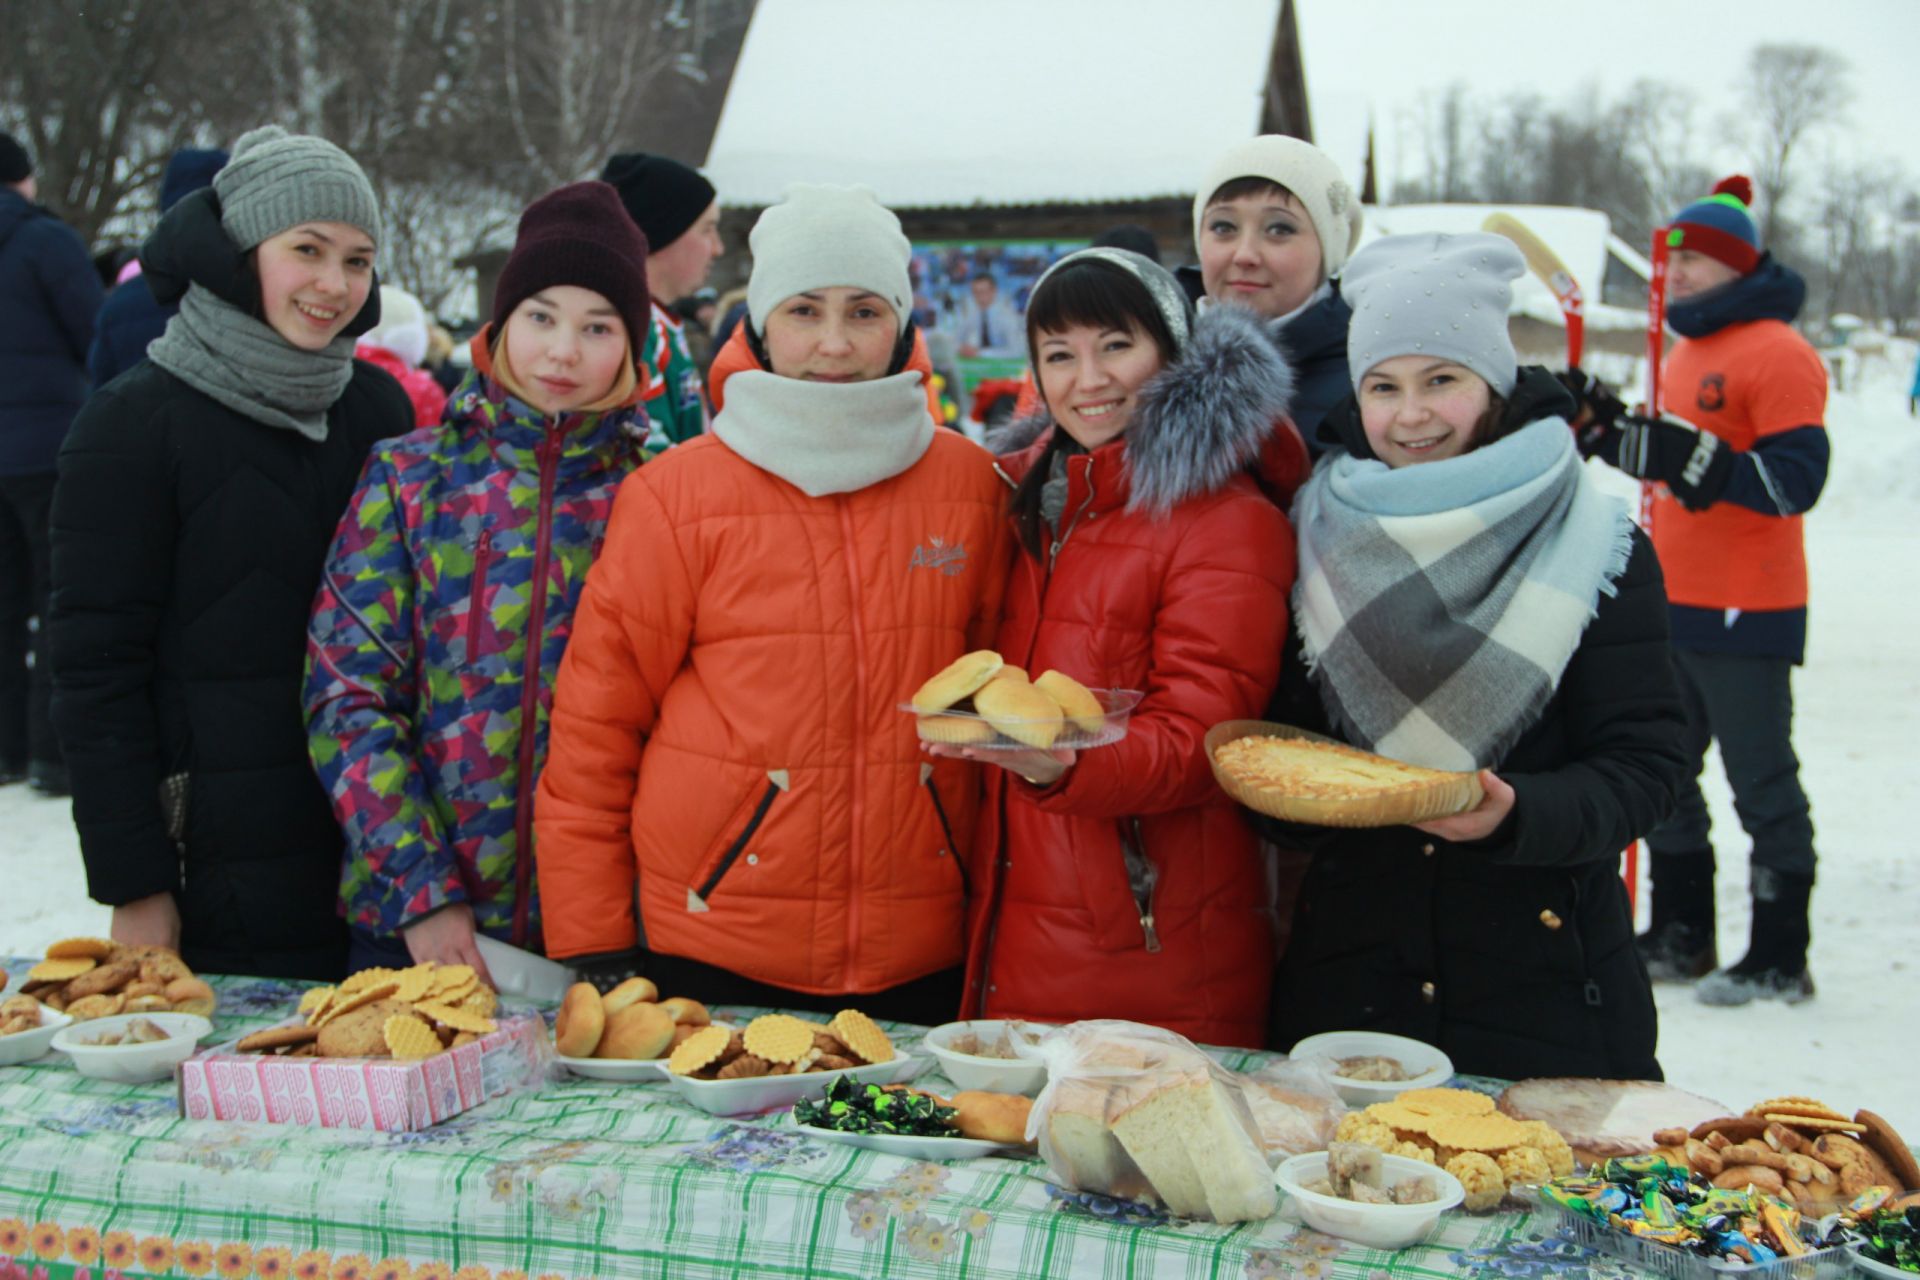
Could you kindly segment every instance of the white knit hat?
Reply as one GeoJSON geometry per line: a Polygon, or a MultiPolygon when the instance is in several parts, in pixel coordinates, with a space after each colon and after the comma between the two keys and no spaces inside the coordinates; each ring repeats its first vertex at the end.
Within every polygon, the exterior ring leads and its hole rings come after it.
{"type": "Polygon", "coordinates": [[[425,309],[412,294],[396,286],[382,284],[380,288],[380,321],[374,328],[359,337],[358,344],[379,347],[391,352],[409,367],[419,367],[425,359],[430,337],[425,309]]]}
{"type": "Polygon", "coordinates": [[[1235,179],[1253,177],[1273,182],[1294,195],[1305,209],[1320,241],[1324,279],[1338,274],[1359,241],[1363,216],[1359,200],[1333,159],[1308,142],[1282,135],[1262,135],[1238,144],[1219,156],[1204,174],[1192,207],[1196,250],[1201,242],[1205,209],[1219,189],[1235,179]]]}
{"type": "Polygon", "coordinates": [[[852,287],[866,290],[890,302],[902,333],[911,319],[912,299],[909,265],[912,249],[897,219],[868,188],[817,184],[793,184],[781,202],[765,209],[748,236],[753,263],[747,291],[748,315],[755,331],[764,335],[767,317],[785,300],[805,291],[835,287],[852,287]]]}

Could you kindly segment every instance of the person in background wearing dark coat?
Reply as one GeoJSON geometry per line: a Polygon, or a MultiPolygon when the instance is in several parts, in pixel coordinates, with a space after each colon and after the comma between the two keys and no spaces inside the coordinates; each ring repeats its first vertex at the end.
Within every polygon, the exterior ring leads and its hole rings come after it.
{"type": "Polygon", "coordinates": [[[1355,257],[1342,277],[1355,310],[1348,350],[1355,395],[1322,425],[1326,453],[1293,509],[1300,565],[1294,600],[1300,661],[1288,660],[1269,717],[1420,766],[1478,773],[1485,797],[1473,810],[1413,826],[1353,831],[1264,822],[1273,839],[1313,851],[1290,942],[1277,974],[1272,1045],[1282,1048],[1323,1030],[1370,1029],[1411,1036],[1445,1050],[1459,1071],[1500,1077],[1573,1076],[1658,1079],[1655,1008],[1619,869],[1620,850],[1666,817],[1689,767],[1659,564],[1622,500],[1603,496],[1587,477],[1566,421],[1573,401],[1545,369],[1519,369],[1506,329],[1511,281],[1526,271],[1517,249],[1496,235],[1386,237],[1355,257]]]}
{"type": "Polygon", "coordinates": [[[179,200],[145,244],[141,261],[156,298],[180,306],[144,362],[92,396],[61,449],[55,502],[50,647],[55,683],[53,715],[72,772],[75,817],[92,897],[111,906],[115,941],[176,947],[195,970],[326,980],[343,974],[348,936],[337,911],[343,837],[309,761],[300,701],[308,617],[332,536],[373,442],[409,431],[413,411],[390,376],[352,358],[353,338],[379,320],[374,264],[382,226],[375,195],[358,164],[332,144],[269,126],[243,136],[211,186],[179,200]]]}
{"type": "Polygon", "coordinates": [[[49,587],[49,512],[55,486],[57,449],[88,393],[84,360],[103,290],[81,237],[34,201],[37,191],[30,155],[14,138],[0,132],[0,785],[28,778],[35,790],[58,797],[67,793],[66,769],[50,722],[45,620],[49,587]],[[30,642],[32,617],[40,619],[39,636],[30,642]]]}
{"type": "Polygon", "coordinates": [[[1289,412],[1316,457],[1321,447],[1316,432],[1327,411],[1350,392],[1345,358],[1349,308],[1336,277],[1359,241],[1363,218],[1360,201],[1331,158],[1309,143],[1290,137],[1266,134],[1236,145],[1217,159],[1202,178],[1193,209],[1198,270],[1183,268],[1184,283],[1204,307],[1228,302],[1251,309],[1265,321],[1268,332],[1295,371],[1297,387],[1289,412]]]}
{"type": "MultiPolygon", "coordinates": [[[[99,313],[93,342],[88,355],[88,368],[94,387],[100,387],[145,358],[148,345],[160,336],[178,304],[161,304],[141,276],[141,267],[136,257],[123,268],[99,313]]],[[[163,217],[183,196],[209,185],[228,157],[224,150],[183,148],[171,156],[162,179],[158,206],[163,217]]]]}

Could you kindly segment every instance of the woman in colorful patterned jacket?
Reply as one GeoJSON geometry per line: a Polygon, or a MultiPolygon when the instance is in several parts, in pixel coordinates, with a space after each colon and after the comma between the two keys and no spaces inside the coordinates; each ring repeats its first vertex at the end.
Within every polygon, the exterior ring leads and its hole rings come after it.
{"type": "Polygon", "coordinates": [[[862,189],[798,186],[754,226],[748,319],[714,363],[712,429],[650,461],[621,488],[604,555],[589,581],[555,698],[551,761],[540,780],[537,823],[550,952],[602,984],[637,968],[665,989],[713,1002],[836,1010],[850,1003],[875,1016],[939,1023],[958,1009],[965,886],[959,856],[971,835],[977,780],[970,765],[924,759],[902,702],[929,676],[992,634],[1008,538],[991,457],[956,432],[936,430],[924,384],[929,371],[910,320],[909,245],[896,218],[862,189]]]}
{"type": "Polygon", "coordinates": [[[632,426],[643,389],[636,355],[647,325],[646,244],[611,188],[589,181],[557,189],[528,208],[496,289],[492,321],[473,339],[474,372],[452,399],[445,422],[386,443],[374,453],[338,531],[312,617],[305,699],[312,757],[347,837],[340,896],[352,935],[352,968],[426,960],[467,963],[484,972],[476,932],[539,951],[543,933],[531,855],[532,791],[544,758],[552,689],[584,580],[602,541],[619,484],[640,460],[632,426]]]}

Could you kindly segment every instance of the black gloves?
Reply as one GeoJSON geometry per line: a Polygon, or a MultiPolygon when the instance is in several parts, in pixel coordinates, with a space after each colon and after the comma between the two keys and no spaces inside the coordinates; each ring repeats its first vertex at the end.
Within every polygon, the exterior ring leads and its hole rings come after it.
{"type": "Polygon", "coordinates": [[[1736,462],[1735,451],[1714,435],[1673,417],[1649,418],[1624,413],[1617,418],[1621,433],[1616,464],[1623,472],[1664,484],[1689,511],[1704,510],[1718,500],[1726,486],[1736,462]]]}
{"type": "Polygon", "coordinates": [[[1553,375],[1574,397],[1580,408],[1573,421],[1577,449],[1583,458],[1606,454],[1614,433],[1617,419],[1627,412],[1627,406],[1605,384],[1576,365],[1563,372],[1557,372],[1553,375]]]}
{"type": "Polygon", "coordinates": [[[645,951],[633,950],[574,957],[567,962],[573,971],[576,981],[591,983],[603,994],[627,979],[643,975],[645,951]]]}

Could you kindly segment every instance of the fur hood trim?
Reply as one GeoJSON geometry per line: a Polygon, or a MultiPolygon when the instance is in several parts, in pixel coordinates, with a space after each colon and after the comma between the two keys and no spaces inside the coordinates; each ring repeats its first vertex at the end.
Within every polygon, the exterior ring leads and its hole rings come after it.
{"type": "MultiPolygon", "coordinates": [[[[1143,387],[1134,422],[1127,433],[1127,457],[1132,480],[1128,509],[1158,516],[1189,499],[1217,491],[1257,461],[1264,445],[1284,419],[1294,391],[1294,374],[1252,313],[1237,307],[1212,307],[1200,315],[1184,353],[1143,387]]],[[[1012,423],[988,436],[987,447],[997,455],[1016,453],[1035,444],[1056,424],[1044,408],[1039,414],[1012,423]]]]}

